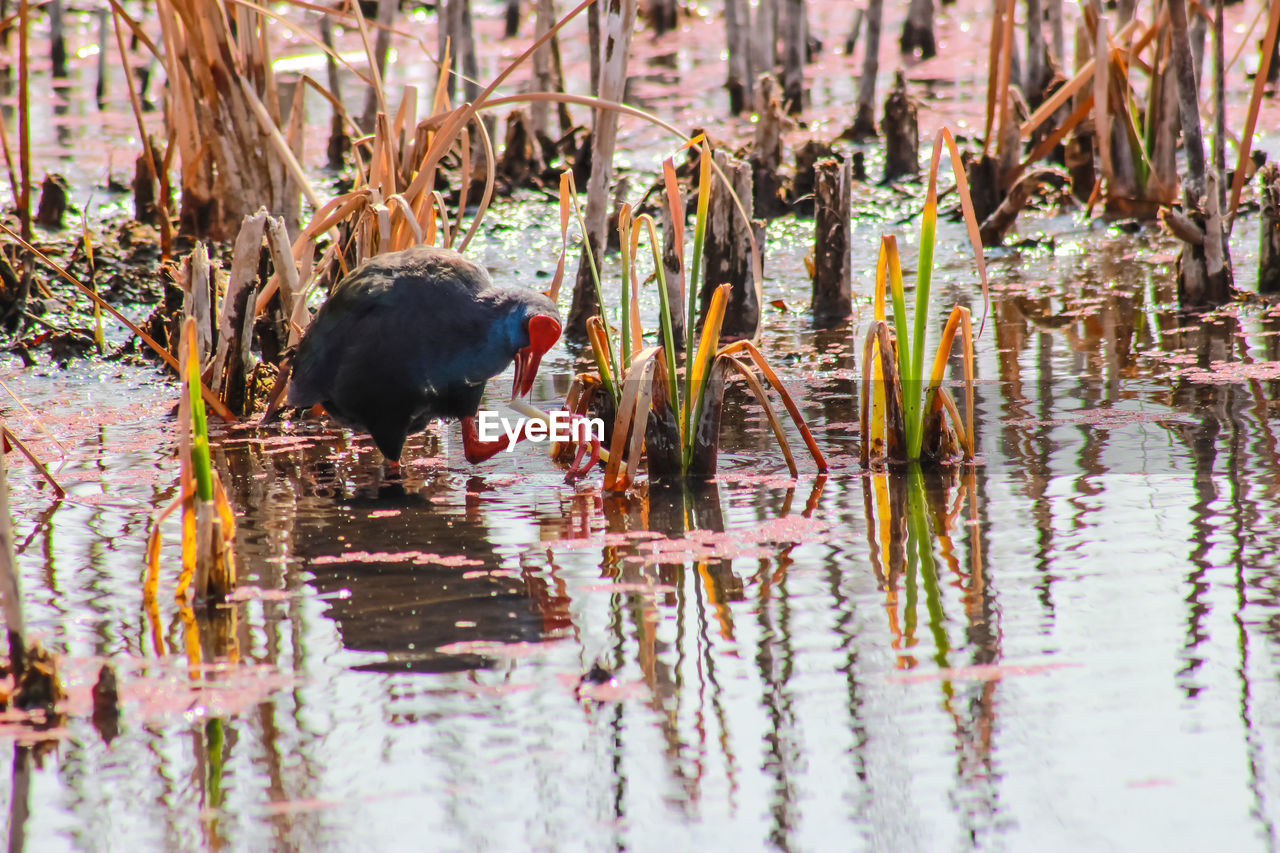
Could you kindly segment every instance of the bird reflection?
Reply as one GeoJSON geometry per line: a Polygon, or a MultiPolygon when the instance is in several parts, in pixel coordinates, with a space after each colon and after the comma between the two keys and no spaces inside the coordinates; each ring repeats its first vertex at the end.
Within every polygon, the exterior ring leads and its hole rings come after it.
{"type": "MultiPolygon", "coordinates": [[[[267,470],[290,481],[265,487],[251,478],[232,481],[245,492],[238,499],[254,504],[254,491],[272,501],[288,501],[270,514],[292,516],[287,549],[325,601],[347,650],[383,654],[385,658],[354,667],[366,671],[444,673],[493,666],[494,657],[485,654],[487,645],[542,641],[564,629],[567,609],[560,597],[548,593],[538,565],[506,566],[492,543],[493,535],[478,496],[489,488],[482,476],[459,481],[446,470],[424,476],[386,473],[370,454],[362,454],[356,465],[331,465],[318,458],[302,459],[299,466],[281,465],[280,456],[253,465],[229,459],[232,471],[267,470]]],[[[256,549],[241,549],[251,562],[256,549]]]]}

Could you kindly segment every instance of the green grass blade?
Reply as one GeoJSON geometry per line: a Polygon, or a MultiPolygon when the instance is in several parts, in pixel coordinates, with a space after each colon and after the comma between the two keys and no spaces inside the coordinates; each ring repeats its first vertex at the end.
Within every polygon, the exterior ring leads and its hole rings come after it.
{"type": "Polygon", "coordinates": [[[677,381],[673,324],[671,316],[670,298],[667,288],[665,271],[662,254],[657,235],[655,222],[649,214],[644,214],[636,219],[636,226],[643,224],[647,229],[655,267],[659,292],[660,310],[660,319],[664,348],[664,366],[666,371],[669,402],[674,412],[680,413],[680,397],[677,381]]]}
{"type": "MultiPolygon", "coordinates": [[[[598,309],[602,318],[602,331],[605,354],[608,364],[608,370],[612,375],[621,377],[622,373],[619,369],[614,346],[610,335],[608,322],[604,321],[605,301],[603,297],[600,274],[587,235],[587,229],[583,213],[579,204],[574,180],[571,174],[568,182],[573,210],[583,238],[584,247],[594,287],[598,309]]],[[[620,401],[620,391],[615,383],[606,383],[616,406],[620,401]]]]}
{"type": "Polygon", "coordinates": [[[922,414],[921,395],[923,388],[925,351],[936,232],[937,206],[937,177],[942,146],[935,141],[931,161],[926,199],[922,215],[918,261],[913,336],[909,362],[910,370],[902,375],[902,381],[907,404],[908,459],[919,458],[922,439],[922,414]]]}
{"type": "Polygon", "coordinates": [[[699,345],[688,368],[689,389],[687,394],[684,422],[681,426],[685,436],[683,466],[686,472],[691,467],[697,428],[702,416],[706,383],[719,348],[719,338],[731,286],[723,283],[712,294],[699,345]]]}
{"type": "MultiPolygon", "coordinates": [[[[699,136],[698,141],[700,154],[699,165],[698,203],[695,225],[693,251],[688,268],[689,284],[686,295],[687,301],[686,322],[686,359],[692,358],[695,348],[697,304],[708,216],[711,187],[711,151],[704,137],[699,136]]],[[[689,401],[693,397],[692,380],[692,368],[686,371],[685,400],[689,401]]]]}
{"type": "MultiPolygon", "coordinates": [[[[918,414],[921,406],[919,383],[911,383],[911,347],[903,281],[899,254],[894,236],[885,236],[883,245],[886,250],[888,279],[894,315],[893,319],[896,338],[898,371],[902,393],[902,407],[908,458],[913,458],[910,453],[913,425],[918,432],[922,422],[918,414]]],[[[919,441],[913,446],[919,447],[919,441]]]]}
{"type": "Polygon", "coordinates": [[[203,501],[213,501],[213,479],[206,413],[202,399],[199,360],[196,352],[194,320],[188,319],[183,338],[187,345],[185,349],[186,386],[190,401],[192,440],[192,464],[196,485],[196,496],[203,501]]]}

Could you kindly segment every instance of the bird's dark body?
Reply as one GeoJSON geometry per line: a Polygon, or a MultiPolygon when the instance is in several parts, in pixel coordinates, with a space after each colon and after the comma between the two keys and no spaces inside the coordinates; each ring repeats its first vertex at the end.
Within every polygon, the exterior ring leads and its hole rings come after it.
{"type": "Polygon", "coordinates": [[[384,455],[398,461],[406,435],[424,429],[433,418],[471,418],[477,412],[487,380],[510,366],[517,350],[530,344],[524,318],[534,312],[558,317],[551,301],[533,290],[493,287],[485,270],[454,252],[429,246],[373,257],[340,281],[315,317],[298,346],[288,393],[289,405],[302,407],[320,404],[342,423],[369,432],[384,455]]]}

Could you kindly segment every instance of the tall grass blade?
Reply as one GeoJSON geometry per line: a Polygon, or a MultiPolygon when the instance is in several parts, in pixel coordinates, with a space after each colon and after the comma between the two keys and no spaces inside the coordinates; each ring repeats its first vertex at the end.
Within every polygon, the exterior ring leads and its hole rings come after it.
{"type": "Polygon", "coordinates": [[[47,467],[25,443],[14,433],[0,422],[0,432],[6,447],[10,446],[20,452],[36,470],[45,481],[49,483],[54,492],[55,499],[60,500],[66,497],[65,490],[49,471],[47,467]]]}
{"type": "MultiPolygon", "coordinates": [[[[920,379],[913,381],[915,375],[912,370],[910,327],[905,302],[904,286],[896,240],[892,235],[885,235],[883,241],[887,256],[887,276],[894,313],[893,321],[896,340],[896,381],[906,388],[906,392],[900,394],[898,403],[904,419],[904,437],[907,449],[920,446],[915,436],[920,431],[921,418],[920,379]]],[[[888,344],[887,328],[884,336],[880,340],[880,346],[888,355],[894,348],[888,344]]]]}
{"type": "Polygon", "coordinates": [[[550,286],[545,294],[554,302],[558,302],[559,294],[564,278],[568,249],[567,234],[571,211],[571,203],[570,198],[572,175],[571,171],[564,171],[560,177],[559,207],[560,213],[560,227],[562,242],[562,246],[557,267],[550,286]]]}
{"type": "Polygon", "coordinates": [[[966,419],[960,430],[966,450],[966,460],[973,457],[973,383],[974,379],[973,364],[973,342],[969,309],[963,306],[956,306],[951,312],[939,342],[925,395],[925,409],[930,412],[935,406],[934,398],[940,389],[957,330],[962,330],[962,335],[966,389],[966,419]]]}
{"type": "Polygon", "coordinates": [[[818,446],[793,399],[783,383],[756,345],[750,341],[742,340],[731,344],[720,351],[720,355],[732,355],[738,352],[746,352],[778,394],[812,456],[819,473],[826,473],[828,468],[825,458],[818,446]]]}
{"type": "Polygon", "coordinates": [[[984,326],[989,306],[989,283],[980,231],[980,224],[977,220],[967,179],[957,145],[949,129],[944,127],[940,129],[935,140],[931,176],[936,175],[938,159],[940,155],[940,143],[945,142],[949,153],[957,191],[979,274],[982,291],[984,307],[983,318],[979,325],[979,337],[984,326]]]}
{"type": "MultiPolygon", "coordinates": [[[[665,268],[654,221],[648,214],[642,214],[637,220],[637,224],[643,223],[647,229],[658,282],[660,309],[660,320],[663,339],[664,365],[666,376],[667,399],[673,412],[681,411],[675,355],[676,349],[673,323],[671,315],[670,296],[666,283],[665,268]]],[[[683,265],[681,269],[683,275],[683,265]]]]}
{"type": "MultiPolygon", "coordinates": [[[[706,316],[699,345],[696,350],[686,350],[695,354],[688,369],[683,425],[685,433],[685,467],[688,468],[692,461],[692,454],[697,425],[700,421],[704,402],[703,395],[706,379],[715,356],[731,286],[726,283],[717,287],[713,294],[706,316]]],[[[694,293],[697,288],[691,287],[689,292],[694,293]]]]}
{"type": "Polygon", "coordinates": [[[768,419],[778,445],[782,451],[790,474],[793,478],[798,476],[798,469],[781,423],[768,399],[766,392],[752,369],[745,363],[730,355],[723,355],[745,380],[757,401],[763,408],[768,419]]]}
{"type": "Polygon", "coordinates": [[[639,287],[640,281],[637,265],[638,246],[641,233],[638,221],[631,219],[632,213],[629,205],[624,205],[623,215],[627,221],[627,237],[629,241],[624,251],[624,262],[629,268],[630,292],[628,297],[629,305],[624,321],[630,325],[631,347],[631,358],[636,357],[643,345],[643,330],[639,308],[639,287]]]}
{"type": "MultiPolygon", "coordinates": [[[[696,331],[697,301],[703,257],[703,250],[707,227],[711,185],[711,153],[705,138],[700,138],[698,143],[699,149],[699,174],[698,197],[693,249],[689,267],[689,279],[686,294],[686,354],[693,354],[696,331]]],[[[694,369],[689,369],[686,374],[685,395],[686,415],[684,419],[686,460],[690,458],[697,418],[689,419],[688,414],[693,412],[695,399],[694,382],[694,369]]],[[[718,342],[720,324],[723,320],[724,305],[721,305],[720,320],[716,325],[716,337],[711,340],[713,349],[718,342]]],[[[706,338],[705,331],[713,312],[709,306],[708,315],[704,320],[704,341],[706,338]]]]}
{"type": "Polygon", "coordinates": [[[613,380],[611,345],[604,329],[604,323],[599,316],[593,316],[587,320],[588,337],[601,381],[607,393],[616,401],[620,400],[619,390],[613,380]]]}

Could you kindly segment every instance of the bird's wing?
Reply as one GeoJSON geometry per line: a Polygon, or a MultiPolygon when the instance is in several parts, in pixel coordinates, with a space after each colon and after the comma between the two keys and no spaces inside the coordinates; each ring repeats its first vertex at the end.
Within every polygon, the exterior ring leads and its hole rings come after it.
{"type": "Polygon", "coordinates": [[[316,316],[299,345],[288,395],[289,405],[306,406],[332,399],[339,384],[346,393],[356,393],[362,378],[375,377],[396,393],[435,394],[460,381],[480,385],[493,373],[473,366],[474,354],[489,337],[491,319],[480,307],[480,295],[492,287],[486,271],[450,251],[424,247],[372,258],[340,281],[316,316]]]}
{"type": "Polygon", "coordinates": [[[288,403],[292,406],[308,406],[321,403],[330,395],[340,367],[350,356],[352,349],[360,346],[368,331],[365,327],[371,315],[385,312],[387,281],[383,276],[365,275],[370,271],[363,268],[348,276],[337,286],[313,319],[298,347],[288,391],[288,403]]]}

